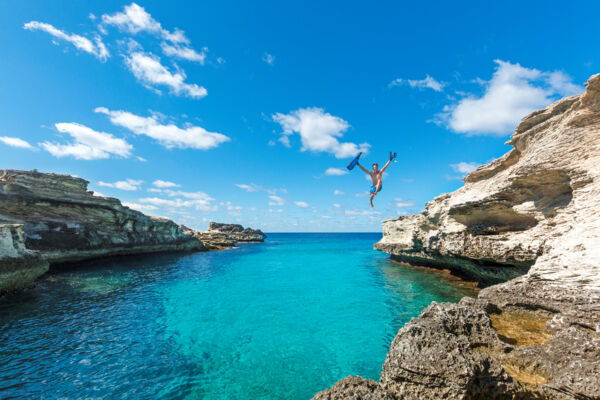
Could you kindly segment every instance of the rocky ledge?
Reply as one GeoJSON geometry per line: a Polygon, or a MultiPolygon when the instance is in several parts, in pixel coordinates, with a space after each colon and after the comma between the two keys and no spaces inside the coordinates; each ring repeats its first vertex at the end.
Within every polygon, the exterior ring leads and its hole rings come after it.
{"type": "MultiPolygon", "coordinates": [[[[175,223],[168,219],[149,216],[122,205],[118,199],[98,196],[87,190],[88,181],[71,176],[31,171],[1,170],[0,175],[0,294],[28,286],[38,277],[45,273],[51,264],[73,262],[100,257],[170,251],[204,251],[215,248],[213,241],[203,239],[198,233],[175,223]]],[[[231,247],[238,239],[238,234],[224,238],[231,247]]]]}
{"type": "Polygon", "coordinates": [[[389,350],[379,382],[350,377],[314,397],[320,399],[521,399],[600,399],[600,77],[599,73],[588,80],[585,93],[563,99],[524,118],[507,144],[514,146],[506,155],[477,169],[465,178],[465,185],[455,192],[442,195],[427,204],[422,214],[384,221],[383,239],[374,246],[401,262],[445,268],[460,276],[480,282],[484,287],[477,299],[465,298],[458,304],[433,304],[399,331],[389,350]]]}
{"type": "Polygon", "coordinates": [[[262,243],[267,236],[262,231],[249,228],[245,228],[241,225],[237,224],[227,224],[214,222],[210,222],[208,230],[203,232],[195,231],[181,225],[184,232],[194,236],[199,240],[203,242],[206,247],[210,249],[222,249],[235,246],[238,242],[255,243],[262,243]]]}

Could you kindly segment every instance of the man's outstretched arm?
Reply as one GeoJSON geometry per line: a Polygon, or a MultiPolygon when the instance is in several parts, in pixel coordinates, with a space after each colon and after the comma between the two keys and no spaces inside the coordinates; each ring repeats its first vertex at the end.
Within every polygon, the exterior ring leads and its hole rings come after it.
{"type": "Polygon", "coordinates": [[[382,169],[381,172],[383,173],[387,168],[390,164],[392,160],[392,159],[391,157],[389,161],[388,159],[388,161],[382,169]]]}
{"type": "Polygon", "coordinates": [[[357,162],[357,165],[366,173],[370,175],[370,171],[369,171],[357,162]]]}

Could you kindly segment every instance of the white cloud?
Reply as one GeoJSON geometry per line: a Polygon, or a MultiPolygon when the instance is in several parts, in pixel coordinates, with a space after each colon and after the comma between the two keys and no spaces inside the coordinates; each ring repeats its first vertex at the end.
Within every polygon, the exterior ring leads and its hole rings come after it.
{"type": "Polygon", "coordinates": [[[285,211],[282,209],[269,209],[268,212],[273,213],[282,213],[285,211]]]}
{"type": "Polygon", "coordinates": [[[260,190],[260,187],[257,185],[253,183],[249,184],[236,184],[234,185],[248,192],[256,192],[260,190]]]}
{"type": "Polygon", "coordinates": [[[205,193],[200,191],[194,192],[175,191],[173,190],[167,189],[163,191],[163,192],[172,197],[174,197],[178,196],[190,199],[201,200],[209,202],[215,199],[212,198],[212,197],[205,193]]]}
{"type": "Polygon", "coordinates": [[[514,64],[500,60],[495,60],[497,67],[492,78],[487,84],[484,94],[480,97],[472,96],[466,97],[451,105],[444,108],[444,112],[438,115],[453,131],[470,135],[493,135],[502,136],[511,132],[523,117],[536,110],[544,107],[556,100],[558,96],[567,96],[583,92],[583,87],[573,84],[570,78],[560,71],[548,72],[523,67],[519,64],[514,64]]]}
{"type": "Polygon", "coordinates": [[[428,75],[423,79],[419,80],[414,80],[398,78],[389,83],[389,87],[398,86],[403,84],[407,84],[411,87],[420,89],[429,88],[437,92],[441,92],[446,84],[438,81],[428,75]]]}
{"type": "Polygon", "coordinates": [[[462,174],[465,175],[469,173],[474,171],[481,164],[478,164],[474,162],[460,162],[456,164],[450,164],[450,166],[454,171],[462,174]]]}
{"type": "Polygon", "coordinates": [[[370,216],[379,215],[382,213],[378,211],[364,210],[346,210],[343,212],[347,215],[352,216],[370,216]]]}
{"type": "Polygon", "coordinates": [[[22,139],[15,137],[0,136],[0,142],[1,142],[9,146],[14,147],[29,149],[34,149],[34,147],[32,146],[26,141],[22,139]]]}
{"type": "Polygon", "coordinates": [[[397,199],[394,199],[396,207],[398,208],[402,208],[411,207],[415,206],[415,203],[411,201],[407,201],[400,198],[395,198],[397,199]]]}
{"type": "Polygon", "coordinates": [[[331,205],[336,208],[340,208],[342,206],[339,204],[335,203],[331,205]]]}
{"type": "Polygon", "coordinates": [[[218,208],[212,204],[210,200],[206,199],[183,200],[179,198],[175,199],[166,199],[154,197],[152,198],[145,198],[139,199],[140,202],[150,204],[158,207],[177,208],[194,208],[201,211],[214,211],[218,208]]]}
{"type": "Polygon", "coordinates": [[[179,187],[180,185],[173,182],[160,180],[155,180],[153,183],[153,185],[159,188],[166,188],[179,187]]]}
{"type": "Polygon", "coordinates": [[[93,42],[88,38],[75,34],[69,34],[57,28],[50,24],[36,21],[31,21],[23,25],[26,30],[38,30],[43,31],[59,39],[69,42],[78,49],[93,55],[104,62],[110,55],[100,36],[96,35],[93,42]]]}
{"type": "Polygon", "coordinates": [[[298,201],[294,202],[295,205],[302,208],[308,208],[309,206],[309,204],[303,201],[298,201]]]}
{"type": "Polygon", "coordinates": [[[183,31],[176,29],[172,32],[162,28],[161,24],[157,21],[142,7],[135,3],[124,7],[124,11],[110,15],[106,14],[102,15],[102,23],[105,25],[112,25],[117,27],[122,31],[132,34],[136,34],[142,32],[146,32],[160,37],[165,40],[175,43],[190,43],[183,31]]]}
{"type": "Polygon", "coordinates": [[[344,192],[337,189],[335,189],[333,193],[335,195],[342,195],[346,194],[344,192]]]}
{"type": "Polygon", "coordinates": [[[339,176],[348,174],[348,171],[343,169],[330,167],[332,168],[328,168],[325,172],[325,175],[332,176],[339,176]]]}
{"type": "Polygon", "coordinates": [[[139,81],[151,89],[157,90],[155,86],[167,86],[176,95],[185,95],[194,98],[201,98],[207,95],[207,91],[204,87],[193,84],[185,83],[186,76],[183,70],[172,73],[164,66],[161,63],[159,58],[150,53],[146,53],[141,51],[134,51],[125,57],[125,63],[130,70],[139,81]]]}
{"type": "Polygon", "coordinates": [[[143,204],[128,202],[123,202],[122,205],[138,211],[151,211],[159,209],[155,206],[147,204],[143,204]]]}
{"type": "Polygon", "coordinates": [[[337,139],[343,137],[343,133],[351,126],[345,120],[327,113],[322,108],[302,108],[286,114],[277,113],[272,116],[273,120],[281,125],[283,129],[282,135],[279,140],[286,146],[290,147],[289,137],[295,133],[299,134],[301,139],[302,145],[301,151],[326,152],[334,154],[336,158],[344,158],[354,156],[360,151],[367,152],[370,146],[367,142],[359,145],[349,142],[341,142],[337,139]]]}
{"type": "Polygon", "coordinates": [[[113,183],[109,183],[101,181],[97,182],[99,186],[114,188],[122,190],[131,191],[139,190],[139,186],[144,182],[140,180],[128,179],[124,180],[126,181],[118,181],[113,183]]]}
{"type": "Polygon", "coordinates": [[[282,206],[285,204],[285,200],[284,199],[280,197],[275,195],[272,195],[268,198],[272,201],[269,201],[268,205],[271,206],[282,206]]]}
{"type": "Polygon", "coordinates": [[[161,45],[164,54],[170,57],[178,58],[196,62],[203,64],[205,63],[206,55],[206,47],[199,53],[193,49],[189,47],[180,45],[172,45],[166,42],[162,42],[161,45]]]}
{"type": "Polygon", "coordinates": [[[59,157],[71,156],[77,159],[89,160],[110,158],[111,154],[127,158],[131,155],[132,146],[124,140],[116,137],[108,133],[95,131],[92,129],[83,125],[75,123],[58,123],[54,125],[59,132],[68,134],[73,138],[73,142],[69,144],[62,144],[46,142],[40,143],[43,148],[54,156],[59,157]]]}
{"type": "Polygon", "coordinates": [[[148,117],[143,117],[124,111],[113,111],[103,107],[97,107],[94,112],[107,114],[113,124],[124,127],[139,135],[146,135],[156,140],[162,145],[168,148],[189,148],[205,150],[216,147],[221,144],[230,140],[227,136],[214,132],[210,132],[201,127],[192,125],[181,128],[173,124],[164,125],[160,123],[155,115],[148,117]]]}
{"type": "Polygon", "coordinates": [[[275,60],[275,56],[272,56],[274,55],[268,53],[264,53],[262,58],[263,62],[264,62],[270,65],[273,65],[275,60]]]}

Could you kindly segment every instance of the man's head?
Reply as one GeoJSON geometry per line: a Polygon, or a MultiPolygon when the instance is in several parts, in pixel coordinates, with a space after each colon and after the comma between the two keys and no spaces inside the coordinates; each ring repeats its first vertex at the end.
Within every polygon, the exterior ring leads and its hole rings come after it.
{"type": "Polygon", "coordinates": [[[372,166],[374,172],[377,172],[378,170],[378,163],[373,163],[372,166]]]}

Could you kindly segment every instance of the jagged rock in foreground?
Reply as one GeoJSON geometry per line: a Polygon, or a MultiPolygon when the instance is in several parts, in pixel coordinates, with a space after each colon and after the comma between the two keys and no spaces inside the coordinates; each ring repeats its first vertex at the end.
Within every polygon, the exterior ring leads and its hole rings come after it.
{"type": "Polygon", "coordinates": [[[314,400],[399,400],[396,396],[384,390],[374,381],[355,376],[349,376],[336,383],[333,387],[320,392],[315,395],[314,400]]]}
{"type": "Polygon", "coordinates": [[[423,213],[384,222],[383,239],[374,248],[390,253],[393,259],[413,264],[438,266],[487,285],[509,280],[483,289],[476,299],[464,298],[459,305],[434,304],[400,330],[391,346],[378,385],[370,390],[385,390],[400,399],[530,399],[600,399],[600,74],[588,79],[586,93],[563,99],[524,118],[508,143],[515,147],[503,157],[479,168],[465,178],[465,186],[455,192],[442,195],[428,203],[423,213]]]}
{"type": "MultiPolygon", "coordinates": [[[[215,248],[213,239],[205,241],[195,231],[182,227],[165,218],[151,217],[122,205],[120,201],[114,198],[96,196],[87,189],[87,180],[65,175],[27,171],[3,170],[0,174],[0,293],[26,286],[47,271],[49,264],[72,262],[88,259],[109,256],[170,251],[203,251],[215,248]]],[[[248,237],[261,231],[242,230],[222,239],[232,246],[240,238],[248,237]]]]}

